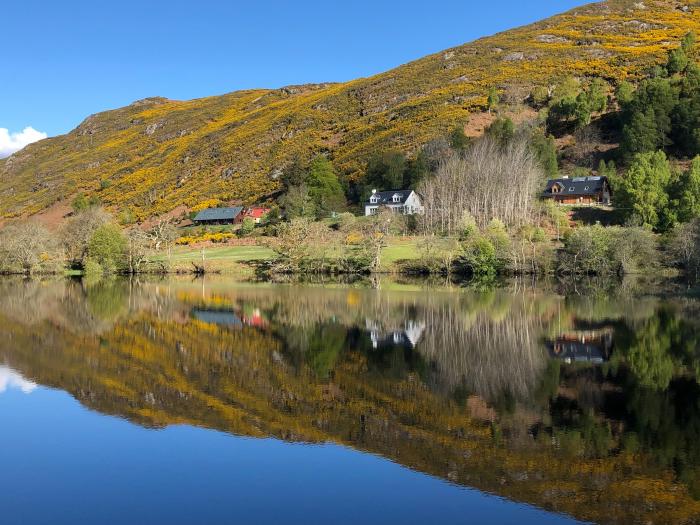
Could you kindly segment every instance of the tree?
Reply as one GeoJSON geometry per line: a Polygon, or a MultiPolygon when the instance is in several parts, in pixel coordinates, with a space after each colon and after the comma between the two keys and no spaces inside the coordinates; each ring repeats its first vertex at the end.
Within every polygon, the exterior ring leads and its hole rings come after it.
{"type": "Polygon", "coordinates": [[[500,101],[500,97],[496,88],[492,87],[489,90],[487,98],[487,106],[489,114],[498,107],[500,101]]]}
{"type": "Polygon", "coordinates": [[[300,186],[305,183],[308,169],[308,167],[298,156],[293,158],[292,162],[287,166],[284,169],[282,173],[281,181],[285,188],[290,189],[288,188],[300,186]]]}
{"type": "Polygon", "coordinates": [[[653,151],[665,142],[662,133],[658,130],[656,120],[653,111],[634,111],[629,119],[623,126],[621,146],[623,151],[629,156],[639,153],[653,151]]]}
{"type": "Polygon", "coordinates": [[[558,174],[558,157],[556,144],[554,138],[550,135],[546,135],[543,130],[536,128],[533,132],[530,138],[530,147],[534,152],[540,164],[549,179],[556,178],[558,174]]]}
{"type": "Polygon", "coordinates": [[[678,182],[677,197],[678,213],[678,217],[681,222],[688,222],[695,218],[700,217],[700,155],[693,160],[689,169],[682,174],[678,182]]]}
{"type": "Polygon", "coordinates": [[[679,224],[671,231],[668,245],[669,251],[675,263],[685,268],[688,272],[696,277],[700,276],[700,218],[685,224],[679,224]]]}
{"type": "Polygon", "coordinates": [[[423,151],[419,151],[414,159],[409,159],[407,162],[403,177],[403,188],[405,189],[414,188],[430,173],[429,164],[427,156],[423,151]]]}
{"type": "Polygon", "coordinates": [[[171,261],[172,252],[172,248],[179,236],[179,233],[177,229],[172,223],[170,218],[166,218],[164,219],[158,220],[148,233],[149,238],[153,249],[159,251],[164,248],[166,249],[169,262],[171,261]]]}
{"type": "Polygon", "coordinates": [[[33,221],[9,224],[0,233],[0,271],[13,271],[17,268],[27,275],[33,273],[41,263],[51,258],[51,252],[55,252],[55,243],[48,230],[38,223],[33,221]]]}
{"type": "Polygon", "coordinates": [[[60,230],[59,234],[68,264],[72,267],[79,268],[83,267],[87,257],[89,241],[96,230],[103,225],[111,221],[110,215],[101,208],[100,207],[90,208],[71,217],[60,230]]]}
{"type": "Polygon", "coordinates": [[[124,236],[123,253],[126,271],[130,274],[135,274],[140,272],[144,264],[146,263],[151,252],[152,243],[149,235],[138,227],[128,229],[124,236]]]}
{"type": "Polygon", "coordinates": [[[334,170],[332,162],[324,156],[318,155],[312,162],[306,179],[306,183],[308,187],[309,195],[315,206],[316,217],[319,218],[327,216],[332,212],[340,211],[345,208],[345,197],[342,187],[334,170]]]}
{"type": "Polygon", "coordinates": [[[453,150],[457,151],[461,151],[465,149],[469,145],[470,141],[469,137],[465,133],[463,126],[456,126],[450,134],[449,141],[450,146],[453,150]]]}
{"type": "Polygon", "coordinates": [[[675,49],[670,52],[667,63],[666,68],[669,74],[679,74],[685,71],[689,63],[689,59],[685,51],[682,46],[675,49]]]}
{"type": "Polygon", "coordinates": [[[616,181],[616,198],[617,206],[629,222],[662,231],[672,226],[675,220],[670,209],[669,189],[673,181],[671,169],[665,153],[661,151],[637,154],[625,177],[616,181]]]}
{"type": "Polygon", "coordinates": [[[571,274],[605,274],[611,272],[611,263],[609,255],[610,242],[609,235],[609,230],[599,225],[575,228],[566,236],[564,250],[560,259],[560,270],[571,274]]]}
{"type": "Polygon", "coordinates": [[[375,189],[383,190],[402,189],[407,162],[404,154],[397,151],[386,151],[371,156],[368,162],[365,174],[365,183],[368,190],[375,189]]]}
{"type": "Polygon", "coordinates": [[[630,103],[633,100],[635,91],[634,85],[627,81],[622,81],[618,86],[615,93],[615,97],[619,106],[623,107],[630,103]]]}
{"type": "Polygon", "coordinates": [[[315,217],[316,213],[315,203],[311,197],[309,190],[305,183],[303,185],[290,187],[285,195],[280,200],[280,204],[284,212],[287,219],[292,219],[306,217],[315,217]]]}
{"type": "Polygon", "coordinates": [[[362,229],[361,233],[363,238],[361,246],[371,261],[370,268],[374,271],[379,271],[381,264],[381,256],[383,248],[386,246],[387,240],[395,215],[391,210],[385,207],[381,207],[376,214],[369,217],[362,224],[362,229]]]}
{"type": "Polygon", "coordinates": [[[484,227],[494,218],[509,226],[518,226],[531,221],[537,189],[544,175],[536,156],[525,137],[513,140],[504,147],[488,135],[473,143],[462,155],[453,152],[442,160],[434,177],[427,179],[420,185],[419,192],[424,198],[425,210],[420,220],[426,233],[455,234],[459,231],[465,212],[473,216],[479,226],[484,227]]]}
{"type": "Polygon", "coordinates": [[[112,223],[108,223],[97,228],[90,239],[88,246],[88,257],[101,266],[105,272],[112,272],[118,269],[127,250],[127,244],[126,240],[118,226],[112,223]]]}
{"type": "Polygon", "coordinates": [[[622,150],[629,158],[635,154],[661,149],[671,144],[670,136],[672,129],[672,115],[679,100],[679,90],[666,78],[654,78],[643,81],[637,89],[631,102],[626,105],[622,117],[623,125],[622,150]]]}
{"type": "Polygon", "coordinates": [[[609,84],[602,78],[596,77],[591,82],[586,91],[586,99],[591,111],[598,113],[605,111],[608,103],[608,92],[610,88],[609,84]]]}
{"type": "Polygon", "coordinates": [[[503,118],[499,117],[491,123],[491,125],[486,129],[486,133],[503,146],[513,139],[515,132],[515,127],[513,121],[509,118],[503,118]]]}
{"type": "Polygon", "coordinates": [[[255,222],[251,217],[246,217],[241,224],[240,233],[241,236],[248,236],[254,231],[255,227],[255,222]]]}

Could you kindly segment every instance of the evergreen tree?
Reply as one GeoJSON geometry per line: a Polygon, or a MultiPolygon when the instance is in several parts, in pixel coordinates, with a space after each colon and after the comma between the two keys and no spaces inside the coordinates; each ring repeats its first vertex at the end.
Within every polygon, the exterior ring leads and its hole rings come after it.
{"type": "Polygon", "coordinates": [[[539,128],[532,132],[530,139],[530,146],[535,153],[548,178],[556,178],[558,174],[558,161],[556,144],[552,136],[548,136],[539,128]]]}
{"type": "Polygon", "coordinates": [[[465,134],[463,126],[456,126],[450,134],[449,141],[450,147],[456,151],[463,151],[469,145],[470,141],[466,134],[465,134]]]}
{"type": "Polygon", "coordinates": [[[492,137],[502,145],[506,145],[509,141],[513,139],[515,132],[515,128],[514,124],[510,118],[502,118],[500,117],[495,120],[492,123],[486,130],[486,134],[492,137]]]}
{"type": "Polygon", "coordinates": [[[343,189],[335,172],[332,162],[324,156],[318,155],[312,162],[306,179],[306,183],[309,189],[309,195],[314,203],[316,211],[317,218],[328,216],[331,212],[344,210],[346,204],[343,189]]]}
{"type": "Polygon", "coordinates": [[[657,128],[655,116],[652,110],[643,111],[639,110],[634,110],[628,120],[623,126],[621,146],[624,153],[629,156],[639,153],[653,151],[657,149],[664,141],[661,134],[657,128]]]}
{"type": "Polygon", "coordinates": [[[404,184],[404,175],[407,168],[407,162],[404,154],[397,151],[388,151],[373,155],[369,160],[366,171],[365,179],[365,183],[368,189],[390,190],[397,189],[402,189],[404,184]]]}

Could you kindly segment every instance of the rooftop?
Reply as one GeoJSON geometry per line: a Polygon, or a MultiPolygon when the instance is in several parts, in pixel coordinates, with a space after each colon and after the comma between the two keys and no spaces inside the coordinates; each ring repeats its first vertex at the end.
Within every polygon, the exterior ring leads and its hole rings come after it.
{"type": "Polygon", "coordinates": [[[228,220],[233,220],[243,211],[243,207],[229,207],[225,208],[210,208],[200,211],[193,220],[194,222],[203,221],[228,220]]]}

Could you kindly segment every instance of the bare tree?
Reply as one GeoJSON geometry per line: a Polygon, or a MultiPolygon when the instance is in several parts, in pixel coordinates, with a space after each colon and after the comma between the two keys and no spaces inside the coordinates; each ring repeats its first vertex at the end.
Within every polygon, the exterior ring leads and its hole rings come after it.
{"type": "Polygon", "coordinates": [[[362,234],[363,240],[361,245],[364,250],[371,258],[371,268],[375,271],[379,271],[381,264],[381,253],[387,242],[387,238],[395,218],[395,213],[387,207],[382,207],[378,209],[378,213],[365,220],[362,225],[362,234]]]}
{"type": "Polygon", "coordinates": [[[159,251],[164,248],[167,252],[169,264],[171,262],[173,245],[179,236],[177,229],[172,223],[172,218],[160,219],[148,232],[148,237],[154,250],[159,251]]]}
{"type": "Polygon", "coordinates": [[[131,274],[135,274],[140,272],[144,264],[146,263],[151,252],[152,241],[149,235],[138,228],[132,228],[126,231],[126,247],[125,254],[127,271],[131,274]]]}
{"type": "Polygon", "coordinates": [[[104,209],[97,207],[91,207],[83,212],[75,215],[64,225],[60,232],[61,241],[67,258],[68,264],[82,266],[86,258],[89,242],[92,236],[97,229],[111,221],[111,217],[104,209]]]}
{"type": "Polygon", "coordinates": [[[12,224],[3,229],[0,235],[0,265],[5,273],[19,270],[23,273],[30,274],[43,262],[49,261],[57,256],[55,241],[46,228],[36,222],[31,221],[12,224]]]}
{"type": "Polygon", "coordinates": [[[426,232],[456,234],[466,212],[473,216],[479,226],[484,227],[493,219],[498,219],[509,226],[520,226],[529,222],[534,212],[534,199],[539,181],[544,179],[544,175],[533,153],[524,138],[518,138],[503,146],[489,137],[485,137],[470,146],[464,154],[450,153],[439,164],[436,175],[424,182],[419,190],[424,199],[425,212],[420,219],[426,232]]]}

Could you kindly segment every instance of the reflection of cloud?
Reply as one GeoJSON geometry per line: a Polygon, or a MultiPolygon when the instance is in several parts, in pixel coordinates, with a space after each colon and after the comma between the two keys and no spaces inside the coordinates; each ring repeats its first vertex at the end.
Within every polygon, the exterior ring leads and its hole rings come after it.
{"type": "Polygon", "coordinates": [[[18,373],[11,369],[5,366],[0,366],[0,393],[4,392],[9,388],[15,388],[20,389],[23,393],[28,394],[32,392],[37,386],[34,382],[27,380],[18,373]]]}

